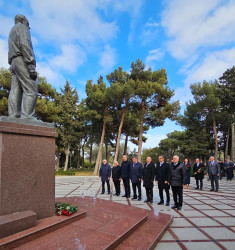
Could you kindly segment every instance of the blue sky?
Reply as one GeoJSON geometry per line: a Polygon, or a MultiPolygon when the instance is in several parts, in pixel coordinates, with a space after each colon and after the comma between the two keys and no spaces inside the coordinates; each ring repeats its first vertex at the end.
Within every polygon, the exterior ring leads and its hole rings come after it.
{"type": "MultiPolygon", "coordinates": [[[[29,19],[34,48],[37,61],[37,70],[41,76],[45,76],[50,83],[58,89],[64,84],[67,78],[78,91],[80,98],[85,98],[85,84],[88,79],[96,80],[99,75],[106,75],[119,66],[125,70],[129,71],[131,62],[139,58],[148,66],[150,66],[155,70],[163,67],[167,69],[169,86],[176,91],[173,100],[180,100],[183,112],[185,102],[191,99],[189,85],[193,83],[205,80],[213,80],[219,77],[227,68],[231,68],[235,63],[235,1],[219,0],[97,0],[56,0],[52,1],[44,0],[0,0],[0,67],[8,68],[7,59],[7,40],[9,32],[14,23],[14,15],[23,14],[29,19]]],[[[167,120],[164,126],[150,130],[147,135],[148,140],[143,147],[153,147],[170,132],[183,129],[172,122],[167,120]]]]}

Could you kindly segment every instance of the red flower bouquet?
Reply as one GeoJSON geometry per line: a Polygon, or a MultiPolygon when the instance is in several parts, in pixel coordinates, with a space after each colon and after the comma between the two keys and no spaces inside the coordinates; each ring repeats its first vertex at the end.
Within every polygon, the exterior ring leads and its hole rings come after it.
{"type": "Polygon", "coordinates": [[[67,216],[71,216],[74,213],[78,211],[78,206],[71,206],[67,203],[55,203],[55,212],[57,216],[63,215],[67,216]]]}

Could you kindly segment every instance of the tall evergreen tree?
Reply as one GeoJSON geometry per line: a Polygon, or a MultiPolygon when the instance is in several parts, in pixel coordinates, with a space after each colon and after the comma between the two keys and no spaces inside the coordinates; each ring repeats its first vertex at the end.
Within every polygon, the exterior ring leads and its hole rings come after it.
{"type": "Polygon", "coordinates": [[[170,103],[170,98],[174,95],[174,91],[169,89],[167,79],[167,75],[165,69],[154,71],[150,70],[152,69],[145,70],[145,66],[142,61],[138,59],[137,61],[131,64],[131,73],[130,77],[134,82],[136,109],[139,115],[140,119],[140,128],[138,142],[138,161],[141,161],[142,145],[143,137],[144,125],[147,125],[153,128],[155,127],[162,126],[164,123],[166,118],[175,119],[179,111],[180,106],[178,101],[176,102],[170,103]]]}

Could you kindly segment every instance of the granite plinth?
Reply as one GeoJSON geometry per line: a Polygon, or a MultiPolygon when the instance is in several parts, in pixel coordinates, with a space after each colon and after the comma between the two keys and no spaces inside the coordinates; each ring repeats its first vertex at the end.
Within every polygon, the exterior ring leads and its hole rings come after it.
{"type": "Polygon", "coordinates": [[[34,226],[36,226],[36,222],[37,214],[30,210],[27,211],[19,212],[13,214],[5,215],[0,216],[0,238],[4,238],[5,237],[19,232],[25,230],[34,226]]]}
{"type": "Polygon", "coordinates": [[[30,125],[19,123],[3,121],[1,116],[0,125],[0,215],[10,214],[27,210],[31,210],[36,213],[38,219],[48,217],[54,215],[55,189],[55,139],[57,135],[55,128],[46,126],[30,125]]]}
{"type": "Polygon", "coordinates": [[[86,210],[86,217],[45,235],[20,246],[15,249],[21,249],[23,250],[32,249],[36,250],[47,249],[53,250],[58,249],[113,249],[117,247],[121,247],[119,249],[153,249],[153,247],[170,225],[173,219],[171,215],[160,213],[157,214],[152,211],[125,205],[114,202],[97,199],[93,199],[92,197],[70,197],[57,199],[58,202],[67,202],[73,205],[78,205],[79,209],[86,210]],[[130,248],[129,247],[128,239],[132,237],[135,235],[139,238],[134,240],[139,244],[132,244],[130,248]],[[125,242],[125,246],[121,244],[125,242]]]}

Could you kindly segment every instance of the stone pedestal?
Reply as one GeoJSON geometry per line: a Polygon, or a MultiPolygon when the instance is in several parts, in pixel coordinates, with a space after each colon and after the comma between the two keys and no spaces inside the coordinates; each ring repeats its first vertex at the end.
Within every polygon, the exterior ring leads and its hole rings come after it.
{"type": "Polygon", "coordinates": [[[17,119],[12,121],[8,118],[0,117],[0,215],[4,215],[22,211],[31,210],[37,214],[37,218],[39,219],[55,215],[54,214],[55,190],[55,139],[57,135],[54,125],[46,123],[21,120],[17,119]]]}

